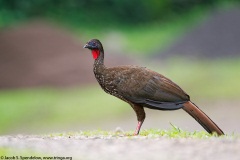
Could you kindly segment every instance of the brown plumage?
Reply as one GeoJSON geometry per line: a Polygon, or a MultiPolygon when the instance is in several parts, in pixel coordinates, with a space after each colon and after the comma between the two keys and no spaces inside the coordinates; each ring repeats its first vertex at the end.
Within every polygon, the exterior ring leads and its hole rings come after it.
{"type": "Polygon", "coordinates": [[[189,95],[184,92],[180,87],[169,79],[158,73],[150,70],[144,67],[132,66],[120,66],[111,68],[107,68],[104,64],[104,52],[103,47],[100,41],[96,39],[92,39],[83,47],[92,50],[93,59],[95,59],[93,71],[97,80],[104,91],[112,95],[117,97],[130,104],[137,116],[138,124],[135,133],[135,135],[139,134],[140,129],[143,122],[145,118],[145,114],[144,107],[152,109],[161,110],[174,110],[182,108],[201,124],[209,133],[216,132],[219,136],[224,134],[222,130],[202,111],[194,104],[190,100],[189,95]]]}

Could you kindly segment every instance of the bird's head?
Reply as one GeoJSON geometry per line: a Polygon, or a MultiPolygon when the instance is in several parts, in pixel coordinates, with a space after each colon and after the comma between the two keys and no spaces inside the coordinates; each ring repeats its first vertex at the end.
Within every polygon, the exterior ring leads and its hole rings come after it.
{"type": "Polygon", "coordinates": [[[96,59],[99,57],[101,50],[103,53],[103,48],[101,42],[97,39],[92,39],[86,43],[83,48],[87,48],[91,50],[92,52],[93,58],[96,59]]]}

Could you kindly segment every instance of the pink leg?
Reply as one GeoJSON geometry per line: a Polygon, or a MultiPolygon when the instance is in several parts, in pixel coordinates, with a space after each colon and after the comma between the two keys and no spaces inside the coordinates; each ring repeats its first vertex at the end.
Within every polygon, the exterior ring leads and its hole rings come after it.
{"type": "Polygon", "coordinates": [[[142,121],[138,121],[138,124],[136,129],[134,135],[138,135],[140,130],[143,123],[142,121]]]}

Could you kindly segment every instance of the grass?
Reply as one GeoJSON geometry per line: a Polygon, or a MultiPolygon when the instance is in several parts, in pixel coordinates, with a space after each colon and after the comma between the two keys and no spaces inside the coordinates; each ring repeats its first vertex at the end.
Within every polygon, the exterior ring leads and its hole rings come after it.
{"type": "MultiPolygon", "coordinates": [[[[189,138],[202,139],[206,139],[215,137],[224,138],[228,138],[239,139],[240,137],[239,135],[233,134],[231,135],[217,136],[217,134],[210,134],[204,131],[197,131],[191,132],[183,130],[176,126],[171,124],[171,129],[167,130],[154,129],[142,130],[139,135],[140,137],[155,138],[165,137],[166,138],[189,138]]],[[[44,136],[49,137],[59,137],[72,138],[82,136],[92,138],[90,137],[101,138],[108,138],[112,137],[119,138],[123,137],[130,138],[139,137],[137,136],[133,136],[133,131],[122,132],[116,131],[95,130],[90,130],[92,131],[71,132],[63,133],[58,133],[47,135],[44,136]]]]}

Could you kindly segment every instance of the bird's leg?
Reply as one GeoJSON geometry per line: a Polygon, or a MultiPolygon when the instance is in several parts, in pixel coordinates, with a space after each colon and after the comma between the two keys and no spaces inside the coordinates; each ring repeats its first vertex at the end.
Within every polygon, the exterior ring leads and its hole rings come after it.
{"type": "Polygon", "coordinates": [[[138,124],[136,129],[134,135],[138,135],[140,130],[145,118],[145,112],[142,106],[134,104],[131,105],[135,112],[137,116],[138,124]]]}
{"type": "Polygon", "coordinates": [[[138,135],[140,130],[143,123],[143,121],[138,121],[138,124],[136,130],[135,129],[134,135],[138,135]]]}

